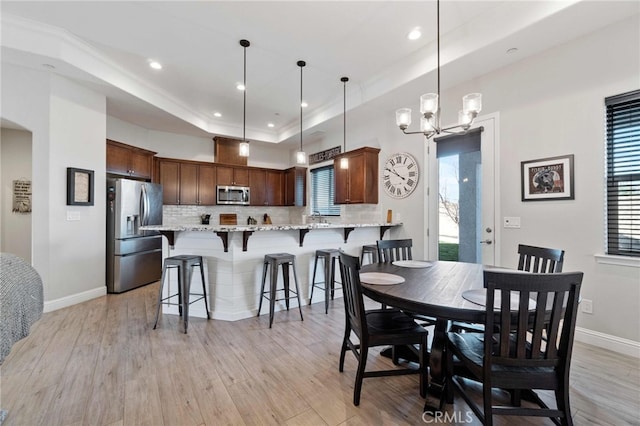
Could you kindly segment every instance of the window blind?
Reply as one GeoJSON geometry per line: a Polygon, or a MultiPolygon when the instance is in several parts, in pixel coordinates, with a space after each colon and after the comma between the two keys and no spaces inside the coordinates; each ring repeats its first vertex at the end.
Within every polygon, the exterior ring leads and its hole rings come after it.
{"type": "Polygon", "coordinates": [[[335,191],[334,170],[333,165],[328,166],[317,168],[310,171],[311,177],[311,207],[312,213],[318,212],[322,215],[329,216],[340,216],[340,206],[334,205],[334,195],[335,191]]]}
{"type": "Polygon", "coordinates": [[[640,257],[640,90],[619,95],[605,98],[606,112],[607,198],[607,254],[640,257]]]}

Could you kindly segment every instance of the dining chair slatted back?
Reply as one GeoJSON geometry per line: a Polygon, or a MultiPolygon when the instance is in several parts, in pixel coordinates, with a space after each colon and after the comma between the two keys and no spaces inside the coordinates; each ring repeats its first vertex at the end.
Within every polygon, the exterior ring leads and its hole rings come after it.
{"type": "Polygon", "coordinates": [[[484,284],[487,291],[485,328],[481,339],[477,333],[448,333],[448,347],[450,351],[447,361],[450,374],[448,385],[461,394],[483,424],[492,425],[493,415],[527,416],[541,416],[550,417],[562,424],[572,424],[569,400],[569,371],[577,317],[579,293],[583,276],[583,272],[548,274],[495,271],[486,270],[484,274],[484,284]],[[494,405],[491,388],[528,391],[541,408],[502,406],[494,405]],[[470,387],[462,385],[452,368],[454,355],[465,368],[465,376],[481,382],[483,386],[483,411],[472,400],[470,387]],[[534,388],[555,391],[556,409],[550,409],[535,393],[534,388]]]}
{"type": "Polygon", "coordinates": [[[412,260],[412,239],[399,239],[395,240],[377,240],[378,256],[379,262],[384,263],[391,263],[398,260],[412,260]]]}
{"type": "Polygon", "coordinates": [[[518,270],[522,270],[537,273],[557,273],[562,272],[564,257],[564,250],[538,247],[520,244],[518,248],[519,259],[518,264],[518,270]]]}
{"type": "MultiPolygon", "coordinates": [[[[423,398],[426,394],[427,378],[427,340],[428,332],[406,314],[396,309],[365,310],[360,277],[360,265],[359,258],[340,252],[340,266],[345,309],[345,332],[340,354],[339,367],[340,372],[344,370],[345,355],[348,349],[355,355],[358,361],[353,400],[354,405],[359,405],[363,378],[374,377],[411,374],[420,374],[420,394],[423,398]],[[419,367],[396,368],[389,370],[365,371],[369,347],[380,346],[406,346],[415,351],[414,345],[418,345],[417,355],[419,360],[419,367]],[[358,337],[359,343],[354,343],[351,339],[352,332],[358,337]]],[[[394,348],[392,358],[395,364],[400,363],[394,348]]]]}

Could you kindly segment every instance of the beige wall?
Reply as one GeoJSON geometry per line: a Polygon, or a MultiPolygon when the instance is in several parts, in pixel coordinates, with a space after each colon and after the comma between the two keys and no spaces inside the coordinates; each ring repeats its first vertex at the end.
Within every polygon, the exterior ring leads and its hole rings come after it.
{"type": "Polygon", "coordinates": [[[32,213],[21,213],[13,212],[13,181],[18,180],[32,180],[32,134],[26,131],[6,128],[2,128],[0,136],[0,158],[1,182],[0,195],[1,199],[0,230],[0,251],[14,254],[21,257],[31,263],[31,240],[32,236],[31,227],[32,213]]]}

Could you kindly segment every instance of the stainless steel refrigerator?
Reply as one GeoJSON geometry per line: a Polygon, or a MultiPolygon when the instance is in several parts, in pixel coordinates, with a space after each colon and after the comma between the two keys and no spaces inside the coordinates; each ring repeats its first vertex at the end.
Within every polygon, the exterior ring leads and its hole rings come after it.
{"type": "Polygon", "coordinates": [[[162,185],[132,180],[107,178],[107,270],[106,274],[107,288],[108,293],[119,293],[160,280],[162,267],[162,236],[156,231],[140,231],[140,226],[162,224],[162,185]]]}

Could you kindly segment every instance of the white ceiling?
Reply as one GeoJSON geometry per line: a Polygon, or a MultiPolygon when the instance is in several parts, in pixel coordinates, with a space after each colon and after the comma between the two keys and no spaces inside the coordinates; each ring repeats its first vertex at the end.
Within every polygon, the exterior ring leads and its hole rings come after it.
{"type": "MultiPolygon", "coordinates": [[[[2,1],[2,62],[45,70],[43,63],[55,66],[48,71],[64,75],[107,95],[107,114],[149,129],[201,136],[223,135],[242,137],[242,94],[234,85],[242,81],[243,50],[238,41],[247,38],[252,44],[247,50],[247,138],[270,143],[296,144],[300,126],[300,69],[295,62],[305,59],[303,96],[310,106],[303,111],[305,137],[337,123],[343,109],[342,76],[347,76],[347,109],[365,104],[380,105],[381,100],[390,105],[411,87],[417,98],[422,92],[435,91],[435,87],[424,87],[423,81],[435,69],[436,1],[149,1],[86,1],[60,2],[2,1]],[[422,27],[423,38],[411,42],[405,37],[413,27],[422,27]],[[165,66],[158,72],[147,65],[152,58],[165,66]],[[214,110],[223,114],[221,118],[213,117],[214,110]],[[277,125],[272,129],[266,127],[268,121],[277,125]]],[[[452,86],[640,12],[639,1],[467,1],[441,0],[441,59],[448,76],[442,87],[452,86]],[[505,54],[511,46],[519,49],[515,54],[505,54]]]]}

